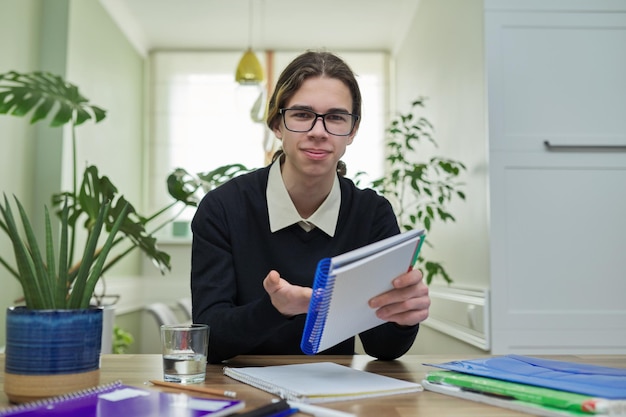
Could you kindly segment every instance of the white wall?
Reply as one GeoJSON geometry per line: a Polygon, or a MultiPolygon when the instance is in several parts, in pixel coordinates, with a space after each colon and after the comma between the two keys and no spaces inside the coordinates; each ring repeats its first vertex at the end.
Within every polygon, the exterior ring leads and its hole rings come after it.
{"type": "MultiPolygon", "coordinates": [[[[107,119],[97,124],[88,122],[77,128],[78,142],[78,170],[80,175],[87,164],[97,165],[100,175],[107,175],[111,180],[141,214],[147,214],[143,210],[143,129],[144,60],[124,36],[98,1],[72,0],[70,4],[70,14],[68,40],[67,79],[79,86],[83,93],[92,103],[107,110],[107,119]]],[[[140,269],[140,252],[136,251],[115,268],[111,275],[139,274],[140,269]]],[[[68,159],[70,144],[66,142],[63,169],[63,182],[66,189],[71,188],[71,163],[68,159]]]]}
{"type": "MultiPolygon", "coordinates": [[[[0,70],[0,74],[11,70],[28,71],[35,69],[38,63],[40,0],[0,0],[0,70]]],[[[14,117],[0,116],[0,186],[0,192],[6,193],[9,198],[14,194],[18,196],[29,212],[32,204],[29,187],[33,180],[33,142],[35,130],[22,119],[14,117]]],[[[4,332],[6,308],[14,303],[15,299],[21,297],[22,293],[17,281],[0,265],[0,281],[2,288],[0,295],[0,347],[5,344],[4,332]]],[[[2,232],[0,236],[0,252],[4,258],[12,260],[12,247],[2,232]]]]}
{"type": "MultiPolygon", "coordinates": [[[[413,99],[422,96],[428,97],[424,114],[433,124],[439,148],[433,153],[462,161],[468,169],[463,178],[467,201],[458,200],[451,208],[457,222],[435,224],[428,238],[434,248],[424,247],[425,257],[442,262],[456,285],[474,287],[489,287],[489,248],[487,220],[488,212],[486,122],[483,37],[483,2],[479,0],[421,0],[412,27],[396,56],[396,79],[395,104],[399,111],[407,111],[413,99]]],[[[451,352],[475,351],[473,347],[458,342],[430,329],[423,329],[413,348],[413,353],[451,352]]],[[[416,152],[416,158],[423,161],[424,153],[432,153],[431,149],[416,152]]]]}

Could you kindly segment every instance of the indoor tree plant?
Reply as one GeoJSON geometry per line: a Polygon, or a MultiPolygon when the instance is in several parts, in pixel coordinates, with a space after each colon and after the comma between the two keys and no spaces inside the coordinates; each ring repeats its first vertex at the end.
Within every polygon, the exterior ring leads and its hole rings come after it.
{"type": "MultiPolygon", "coordinates": [[[[423,161],[414,161],[412,157],[416,148],[426,142],[436,147],[433,125],[423,116],[418,113],[425,105],[425,98],[419,98],[412,102],[411,110],[395,117],[387,128],[385,141],[388,170],[385,176],[372,182],[372,188],[376,189],[391,202],[401,227],[405,231],[420,227],[429,232],[435,221],[455,221],[454,216],[448,211],[447,206],[455,197],[464,200],[465,196],[458,178],[466,168],[462,162],[436,156],[423,161]]],[[[439,276],[449,283],[453,281],[440,262],[425,259],[420,255],[417,262],[424,271],[426,282],[430,283],[434,277],[439,276]]]]}
{"type": "MultiPolygon", "coordinates": [[[[141,216],[105,175],[101,177],[95,165],[86,167],[79,187],[76,165],[76,127],[89,120],[101,122],[107,113],[83,97],[76,86],[55,75],[43,72],[21,73],[12,71],[0,75],[0,113],[22,117],[30,114],[31,124],[49,118],[52,127],[69,125],[71,134],[73,170],[72,190],[56,193],[51,200],[60,221],[52,223],[47,206],[45,210],[45,237],[42,252],[25,209],[16,196],[13,203],[6,195],[0,205],[0,227],[11,241],[14,251],[14,264],[0,254],[0,264],[20,282],[24,295],[25,307],[10,307],[7,312],[7,333],[5,390],[12,401],[21,401],[58,394],[97,384],[99,379],[99,362],[102,315],[101,309],[89,308],[94,288],[103,273],[135,248],[139,248],[163,270],[170,268],[169,255],[158,249],[156,238],[146,231],[146,224],[158,218],[174,204],[193,205],[197,203],[194,191],[183,181],[177,183],[177,177],[168,180],[168,189],[176,194],[173,203],[149,217],[141,216]],[[84,227],[86,235],[84,246],[79,251],[77,231],[80,226],[84,227]],[[113,248],[126,242],[130,244],[119,253],[111,253],[113,248]],[[84,319],[83,327],[72,329],[72,327],[84,319]],[[58,234],[59,245],[54,244],[58,234]]],[[[175,217],[169,217],[156,228],[162,227],[175,217]]]]}

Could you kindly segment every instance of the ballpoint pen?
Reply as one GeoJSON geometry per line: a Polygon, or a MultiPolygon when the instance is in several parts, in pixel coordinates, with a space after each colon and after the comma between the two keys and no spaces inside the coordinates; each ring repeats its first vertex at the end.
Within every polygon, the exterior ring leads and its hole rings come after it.
{"type": "Polygon", "coordinates": [[[328,408],[300,402],[289,400],[287,402],[291,408],[296,409],[301,413],[312,415],[316,417],[355,417],[355,415],[351,413],[341,411],[328,408]]]}
{"type": "Polygon", "coordinates": [[[272,414],[266,417],[286,417],[291,415],[300,411],[298,408],[292,408],[294,407],[284,410],[280,411],[274,414],[272,414]]]}
{"type": "Polygon", "coordinates": [[[355,414],[350,413],[341,411],[319,406],[314,405],[306,403],[301,403],[292,401],[288,401],[289,405],[294,408],[298,408],[299,412],[312,415],[316,417],[356,417],[355,414]]]}
{"type": "MultiPolygon", "coordinates": [[[[252,410],[243,413],[237,414],[237,417],[268,417],[281,416],[281,413],[290,410],[292,407],[284,400],[273,402],[252,410]]],[[[294,413],[284,414],[287,415],[294,413]]]]}

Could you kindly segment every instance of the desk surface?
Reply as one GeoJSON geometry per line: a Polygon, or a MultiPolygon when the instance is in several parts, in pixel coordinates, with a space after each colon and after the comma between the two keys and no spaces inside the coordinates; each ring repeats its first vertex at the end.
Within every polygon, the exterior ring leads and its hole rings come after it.
{"type": "MultiPolygon", "coordinates": [[[[502,417],[527,415],[521,413],[446,396],[432,392],[425,391],[416,393],[388,396],[361,400],[326,403],[322,406],[353,413],[360,417],[395,416],[399,417],[430,416],[497,416],[502,417]]],[[[420,382],[427,372],[436,369],[422,363],[439,363],[453,360],[478,358],[478,356],[426,355],[406,355],[398,360],[389,362],[377,361],[368,356],[356,355],[354,356],[242,356],[229,361],[228,365],[233,367],[276,365],[322,361],[331,361],[355,368],[414,382],[420,382]]],[[[129,385],[142,386],[150,379],[162,379],[162,366],[161,355],[110,355],[102,355],[101,377],[100,382],[104,384],[119,380],[129,385]]],[[[208,365],[205,386],[236,391],[239,398],[245,400],[247,409],[254,408],[266,403],[275,397],[267,393],[229,378],[222,374],[223,365],[208,365]]],[[[541,356],[547,358],[615,367],[626,368],[626,355],[556,355],[552,356],[541,356]]],[[[0,409],[7,407],[8,402],[3,390],[4,372],[0,376],[0,409]]],[[[4,354],[0,358],[0,369],[4,370],[4,354]]],[[[297,413],[295,417],[306,416],[297,413]]]]}

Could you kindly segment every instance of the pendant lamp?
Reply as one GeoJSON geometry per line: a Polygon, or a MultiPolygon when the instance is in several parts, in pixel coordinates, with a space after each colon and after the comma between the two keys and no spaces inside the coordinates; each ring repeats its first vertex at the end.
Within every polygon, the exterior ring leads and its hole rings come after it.
{"type": "Polygon", "coordinates": [[[236,74],[235,78],[238,83],[243,84],[260,84],[264,78],[263,70],[259,61],[251,48],[248,48],[240,60],[236,70],[236,74]]]}
{"type": "Polygon", "coordinates": [[[252,28],[253,13],[252,12],[252,0],[249,0],[249,17],[248,21],[249,25],[248,37],[249,35],[248,44],[249,46],[240,60],[236,70],[235,79],[240,84],[260,84],[264,78],[263,69],[258,59],[251,48],[252,28]]]}

